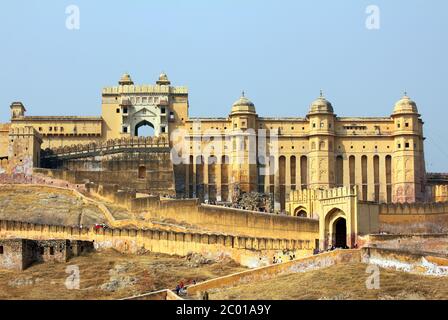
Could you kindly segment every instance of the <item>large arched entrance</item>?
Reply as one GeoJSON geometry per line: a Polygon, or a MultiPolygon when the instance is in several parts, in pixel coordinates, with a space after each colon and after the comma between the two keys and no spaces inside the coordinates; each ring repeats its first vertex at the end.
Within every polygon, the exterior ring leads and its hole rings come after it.
{"type": "Polygon", "coordinates": [[[334,244],[336,248],[345,248],[347,245],[347,232],[346,219],[344,218],[338,218],[334,223],[333,229],[334,231],[334,244]]]}
{"type": "Polygon", "coordinates": [[[144,120],[140,122],[135,126],[134,136],[154,136],[154,128],[153,124],[146,120],[144,120]]]}

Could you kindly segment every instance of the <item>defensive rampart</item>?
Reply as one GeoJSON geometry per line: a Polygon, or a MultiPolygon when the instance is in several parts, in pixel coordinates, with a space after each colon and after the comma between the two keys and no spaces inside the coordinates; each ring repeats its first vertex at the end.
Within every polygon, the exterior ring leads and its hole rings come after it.
{"type": "Polygon", "coordinates": [[[235,236],[209,233],[180,232],[160,230],[108,229],[82,228],[34,224],[11,221],[0,221],[0,239],[15,238],[22,238],[36,240],[59,239],[93,241],[96,249],[113,248],[125,253],[136,253],[142,250],[184,256],[190,253],[195,252],[215,260],[226,256],[245,266],[254,267],[268,264],[274,256],[283,251],[288,251],[298,257],[311,254],[313,247],[309,241],[301,240],[279,239],[235,236]]]}

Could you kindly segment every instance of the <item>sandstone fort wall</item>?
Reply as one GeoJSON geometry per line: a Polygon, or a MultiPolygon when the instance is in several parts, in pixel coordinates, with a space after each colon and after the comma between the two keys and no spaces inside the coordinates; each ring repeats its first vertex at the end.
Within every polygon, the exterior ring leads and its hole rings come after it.
{"type": "Polygon", "coordinates": [[[382,232],[394,234],[431,233],[448,233],[448,202],[442,202],[440,203],[426,203],[404,204],[386,204],[380,205],[379,226],[379,231],[382,232]]]}
{"type": "Polygon", "coordinates": [[[272,261],[272,257],[282,251],[289,251],[298,257],[311,254],[313,249],[313,243],[307,240],[278,239],[235,236],[219,234],[152,230],[116,229],[97,230],[93,228],[82,228],[34,224],[11,221],[0,221],[0,239],[21,238],[36,240],[61,239],[93,241],[96,249],[102,249],[113,248],[124,253],[135,253],[145,250],[154,252],[184,256],[194,251],[212,259],[217,259],[228,256],[243,265],[253,267],[267,264],[272,261]]]}

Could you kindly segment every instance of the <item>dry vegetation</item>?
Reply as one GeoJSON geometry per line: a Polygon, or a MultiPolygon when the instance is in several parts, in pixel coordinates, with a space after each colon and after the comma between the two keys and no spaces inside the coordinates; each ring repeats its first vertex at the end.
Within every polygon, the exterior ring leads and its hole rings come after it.
{"type": "Polygon", "coordinates": [[[429,299],[448,299],[448,277],[438,277],[424,276],[382,269],[380,271],[380,290],[366,289],[366,279],[370,275],[366,273],[367,265],[360,263],[333,266],[329,268],[302,273],[283,275],[273,279],[261,281],[257,281],[231,288],[210,292],[210,299],[244,299],[294,300],[305,299],[429,299]]]}
{"type": "Polygon", "coordinates": [[[23,272],[0,270],[0,299],[115,299],[167,288],[174,288],[179,281],[185,281],[193,280],[200,281],[240,271],[247,270],[231,261],[226,261],[202,264],[182,257],[148,253],[140,255],[125,255],[112,250],[108,250],[74,258],[66,263],[45,263],[33,265],[23,272]],[[68,265],[78,265],[80,272],[80,290],[68,290],[65,285],[66,278],[70,275],[65,271],[68,265]]]}
{"type": "Polygon", "coordinates": [[[1,186],[0,191],[0,219],[7,220],[11,220],[42,224],[48,224],[72,226],[81,224],[86,225],[92,225],[96,223],[102,223],[106,222],[104,215],[96,206],[84,204],[82,200],[74,196],[70,191],[34,186],[17,186],[1,186]]]}

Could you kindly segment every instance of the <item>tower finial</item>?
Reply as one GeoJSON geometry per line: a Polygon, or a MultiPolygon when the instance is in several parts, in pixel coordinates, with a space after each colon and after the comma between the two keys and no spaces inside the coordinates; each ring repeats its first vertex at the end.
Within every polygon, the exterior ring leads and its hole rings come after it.
{"type": "Polygon", "coordinates": [[[242,93],[242,97],[245,97],[245,91],[243,89],[242,93]]]}
{"type": "Polygon", "coordinates": [[[407,96],[407,90],[405,88],[404,92],[404,96],[407,96]]]}
{"type": "Polygon", "coordinates": [[[323,91],[324,90],[320,89],[320,97],[323,97],[323,91]]]}

